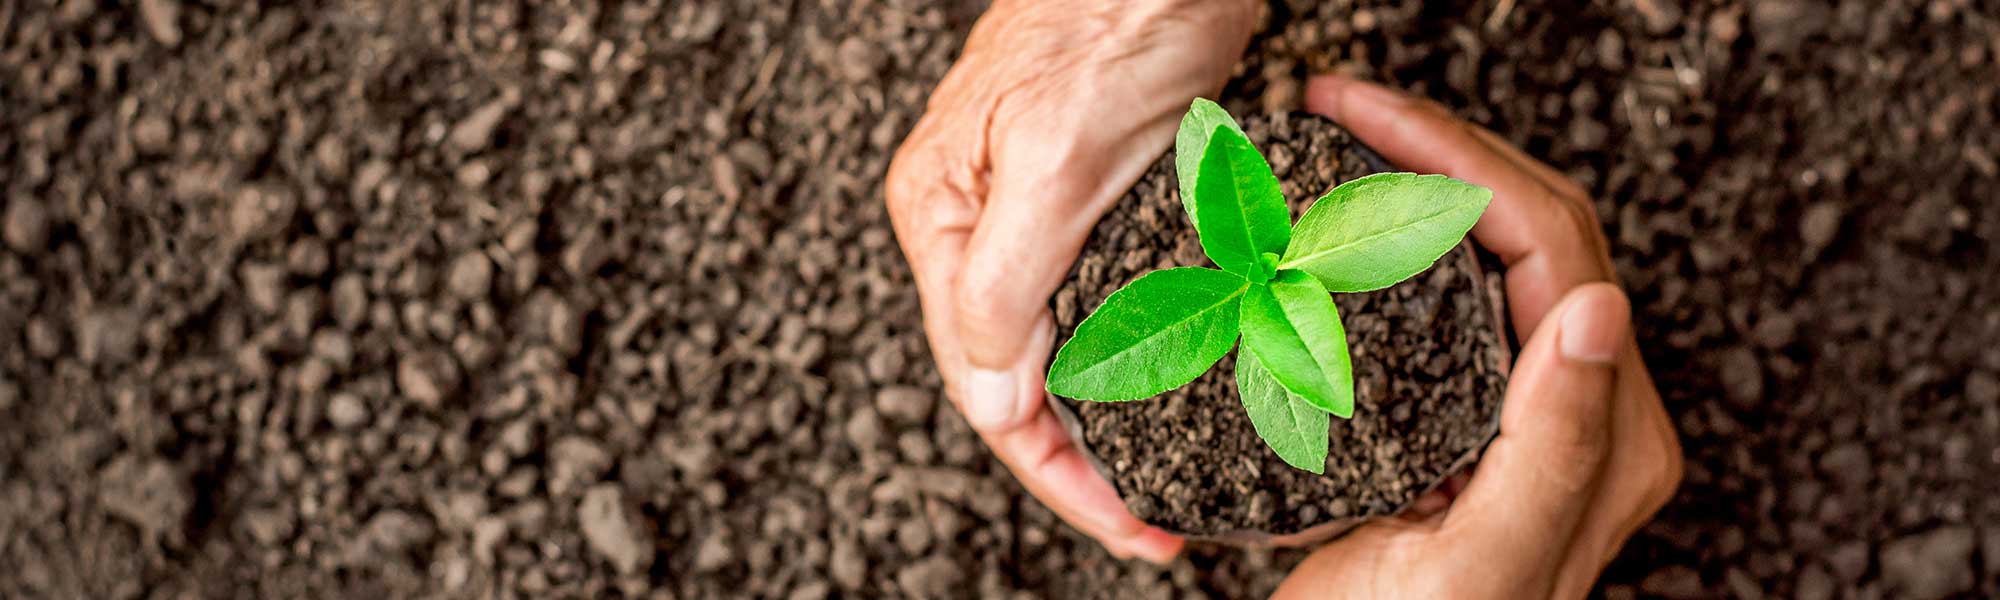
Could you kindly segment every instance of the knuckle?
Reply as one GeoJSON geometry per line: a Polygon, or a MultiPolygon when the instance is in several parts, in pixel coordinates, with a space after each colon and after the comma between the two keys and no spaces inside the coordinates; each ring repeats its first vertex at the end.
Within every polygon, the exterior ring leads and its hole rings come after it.
{"type": "Polygon", "coordinates": [[[887,209],[893,224],[905,221],[914,207],[912,200],[915,195],[909,188],[913,185],[905,180],[906,175],[897,173],[897,166],[893,163],[885,186],[885,200],[887,209]]]}
{"type": "Polygon", "coordinates": [[[1594,203],[1584,196],[1569,193],[1555,189],[1550,189],[1549,193],[1553,203],[1562,208],[1565,219],[1574,227],[1595,229],[1598,225],[1598,219],[1594,203]]]}
{"type": "Polygon", "coordinates": [[[927,117],[916,126],[898,149],[891,161],[885,179],[885,195],[891,216],[907,215],[920,197],[924,179],[931,176],[940,161],[927,126],[931,120],[927,117]]]}
{"type": "Polygon", "coordinates": [[[1550,190],[1551,203],[1559,207],[1559,231],[1572,237],[1583,245],[1579,250],[1600,254],[1607,252],[1608,244],[1604,238],[1603,227],[1594,203],[1586,197],[1574,196],[1550,190]]]}
{"type": "Polygon", "coordinates": [[[1575,197],[1571,202],[1575,216],[1580,226],[1595,232],[1602,227],[1598,212],[1595,203],[1587,198],[1581,197],[1575,197]]]}
{"type": "Polygon", "coordinates": [[[1685,473],[1685,460],[1677,445],[1669,440],[1661,453],[1660,460],[1652,462],[1657,466],[1648,474],[1645,490],[1649,508],[1656,509],[1670,500],[1684,479],[1685,473]]]}
{"type": "Polygon", "coordinates": [[[929,127],[932,118],[927,116],[912,133],[892,160],[885,178],[884,195],[892,225],[908,233],[920,233],[917,229],[962,226],[984,202],[987,174],[982,162],[983,148],[957,142],[929,127]]]}
{"type": "Polygon", "coordinates": [[[1595,209],[1591,195],[1572,179],[1557,172],[1557,178],[1552,184],[1552,192],[1559,197],[1582,206],[1590,210],[1594,215],[1595,209]]]}
{"type": "Polygon", "coordinates": [[[1029,197],[1014,196],[1019,199],[1038,203],[1053,211],[1076,208],[1085,203],[1085,199],[1097,194],[1104,173],[1100,160],[1103,149],[1090,147],[1076,139],[1061,139],[1041,157],[1043,163],[1020,179],[1016,186],[1041,192],[1029,197]]]}

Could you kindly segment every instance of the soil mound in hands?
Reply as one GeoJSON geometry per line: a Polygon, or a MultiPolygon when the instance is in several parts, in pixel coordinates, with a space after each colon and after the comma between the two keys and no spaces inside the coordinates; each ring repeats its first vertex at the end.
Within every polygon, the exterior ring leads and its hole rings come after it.
{"type": "MultiPolygon", "coordinates": [[[[1288,466],[1257,437],[1240,400],[1234,378],[1235,352],[1190,384],[1150,399],[1112,403],[1060,400],[1076,412],[1084,441],[1137,517],[1177,532],[1247,541],[1245,533],[1291,534],[1323,524],[1393,513],[1464,464],[1494,434],[1509,356],[1471,246],[1463,243],[1428,270],[1400,284],[1375,292],[1333,295],[1346,329],[1356,375],[1355,418],[1333,419],[1326,474],[1322,476],[1288,466]]],[[[1178,266],[1209,265],[1179,197],[1171,154],[1159,160],[1099,222],[1067,281],[1054,298],[1057,325],[1063,339],[1108,295],[1150,270],[1178,266]]],[[[1333,122],[1310,114],[1246,118],[1242,126],[1276,172],[1295,217],[1335,185],[1376,171],[1377,163],[1333,122]]]]}

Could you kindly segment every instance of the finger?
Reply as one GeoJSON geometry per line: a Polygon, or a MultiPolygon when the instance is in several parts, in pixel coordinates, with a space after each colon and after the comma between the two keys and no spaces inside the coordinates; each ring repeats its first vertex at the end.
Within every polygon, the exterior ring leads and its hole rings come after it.
{"type": "Polygon", "coordinates": [[[1321,75],[1308,80],[1306,108],[1332,118],[1389,161],[1405,168],[1431,173],[1442,173],[1493,189],[1496,198],[1480,222],[1504,224],[1492,242],[1482,241],[1489,249],[1509,259],[1534,253],[1540,241],[1532,235],[1534,217],[1560,210],[1553,193],[1530,173],[1524,172],[1504,156],[1492,151],[1473,132],[1474,126],[1456,118],[1434,103],[1374,84],[1336,75],[1321,75]]]}
{"type": "Polygon", "coordinates": [[[917,281],[928,341],[952,403],[1024,485],[1062,519],[1105,545],[1114,555],[1165,562],[1178,554],[1185,541],[1135,519],[1119,500],[1114,488],[1090,467],[1053,415],[1043,408],[1041,376],[1053,341],[1053,325],[1045,307],[1004,337],[1031,351],[1021,352],[1013,365],[989,370],[1002,376],[972,377],[960,331],[960,296],[968,246],[980,220],[990,174],[984,152],[984,119],[953,116],[956,106],[938,106],[934,96],[933,111],[918,123],[892,163],[886,188],[893,226],[917,281]],[[979,131],[967,131],[965,123],[981,123],[979,131]]]}
{"type": "Polygon", "coordinates": [[[1501,433],[1481,457],[1480,467],[1446,518],[1441,532],[1471,556],[1483,557],[1500,581],[1531,581],[1525,593],[1545,595],[1596,495],[1609,452],[1610,398],[1617,382],[1615,371],[1619,352],[1630,343],[1629,303],[1615,286],[1599,283],[1576,288],[1551,313],[1555,327],[1540,329],[1528,343],[1510,380],[1502,414],[1501,433]]]}
{"type": "Polygon", "coordinates": [[[936,147],[934,122],[927,116],[913,131],[892,162],[886,182],[886,195],[892,227],[915,280],[923,314],[926,337],[948,394],[956,398],[963,355],[957,340],[956,305],[957,270],[963,259],[965,246],[978,215],[978,205],[969,194],[982,192],[975,188],[982,179],[967,176],[966,169],[949,166],[963,160],[936,147]]]}
{"type": "Polygon", "coordinates": [[[1554,168],[1528,155],[1512,143],[1490,129],[1468,123],[1467,129],[1486,144],[1489,150],[1506,158],[1518,167],[1526,171],[1538,181],[1557,193],[1563,199],[1583,200],[1588,198],[1588,194],[1571,179],[1554,168]]]}
{"type": "Polygon", "coordinates": [[[1157,563],[1169,563],[1182,551],[1184,539],[1147,524],[1132,516],[1111,486],[1068,441],[1059,421],[1050,412],[1044,411],[1023,427],[987,440],[1025,488],[1061,519],[1102,544],[1112,553],[1121,558],[1135,557],[1157,563]]]}
{"type": "Polygon", "coordinates": [[[1034,319],[1048,312],[1048,300],[1069,270],[1096,220],[1168,148],[1179,115],[1193,96],[1213,89],[1225,77],[1248,37],[1253,12],[1204,2],[1177,10],[1181,17],[1201,17],[1201,35],[1177,35],[1192,26],[1170,25],[1158,30],[1148,24],[1193,22],[1157,19],[1147,11],[1089,9],[1082,16],[1072,7],[1033,5],[1014,11],[990,11],[979,25],[996,38],[968,41],[968,51],[991,51],[995,61],[981,79],[963,85],[981,90],[955,106],[966,113],[952,121],[966,133],[956,140],[980,156],[978,166],[990,168],[988,189],[959,270],[957,332],[963,346],[967,386],[997,400],[971,399],[1001,423],[1017,423],[1029,416],[1032,407],[997,401],[1024,383],[1005,372],[1023,351],[1022,334],[1034,319]],[[1088,35],[1133,34],[1115,45],[1117,52],[1107,53],[1072,44],[1012,43],[1000,33],[1026,31],[1088,35]]]}
{"type": "Polygon", "coordinates": [[[1616,271],[1610,260],[1609,245],[1598,220],[1596,209],[1589,196],[1575,181],[1546,164],[1529,156],[1491,130],[1471,125],[1470,130],[1492,151],[1505,157],[1513,164],[1532,175],[1555,193],[1561,203],[1570,208],[1570,213],[1575,216],[1576,234],[1594,250],[1588,253],[1598,260],[1600,271],[1608,277],[1604,280],[1616,283],[1616,271]]]}
{"type": "Polygon", "coordinates": [[[1017,392],[1040,407],[1026,422],[1004,430],[979,432],[987,444],[1031,494],[1043,501],[1053,512],[1121,556],[1135,556],[1155,562],[1167,562],[1179,553],[1184,540],[1144,523],[1132,515],[1108,481],[1094,469],[1073,442],[1060,420],[1040,403],[1046,402],[1041,372],[1053,334],[1053,325],[1045,319],[1028,338],[1045,350],[1025,353],[1013,370],[1015,375],[1029,384],[1017,392]]]}
{"type": "Polygon", "coordinates": [[[1031,395],[1012,393],[1017,389],[1033,389],[1001,367],[1013,364],[1026,350],[1022,333],[1037,319],[1049,314],[1049,299],[1066,276],[1100,215],[1119,198],[1171,142],[1172,122],[1163,120],[1113,128],[1091,126],[1087,121],[1122,122],[1081,109],[1069,111],[1033,111],[1041,123],[995,122],[994,167],[990,191],[968,244],[957,290],[958,332],[965,345],[969,393],[989,395],[969,401],[991,410],[992,423],[1014,422],[1030,414],[1032,405],[1004,402],[1001,398],[1027,398],[1031,395]],[[1046,135],[1042,132],[1068,132],[1060,135],[1046,135]]]}
{"type": "MultiPolygon", "coordinates": [[[[1061,518],[1121,557],[1135,556],[1155,562],[1167,562],[1180,553],[1184,540],[1137,520],[1121,502],[1115,490],[1085,460],[1053,414],[1037,405],[1026,422],[1000,429],[974,425],[974,429],[1031,493],[1061,518]]],[[[1032,342],[1045,350],[1025,356],[1016,374],[1030,381],[1034,393],[1041,393],[1041,370],[1054,328],[1045,318],[1030,336],[1032,342]]],[[[924,315],[928,331],[949,333],[956,314],[951,302],[934,305],[927,299],[924,315]]],[[[959,356],[955,333],[932,334],[931,344],[941,366],[962,363],[946,357],[959,356]]],[[[979,407],[966,405],[967,393],[946,394],[971,424],[979,407]]],[[[938,237],[938,256],[947,260],[955,255],[951,234],[938,237]]],[[[920,290],[930,289],[920,272],[920,290]]],[[[952,389],[951,378],[947,376],[947,389],[952,389]]]]}
{"type": "MultiPolygon", "coordinates": [[[[1131,515],[1109,483],[1084,459],[1055,415],[1041,406],[1042,370],[1053,335],[1053,324],[1045,318],[1028,337],[1043,352],[1027,352],[1011,374],[1027,381],[1032,387],[1024,386],[1020,393],[1034,393],[1035,408],[1024,421],[997,428],[978,425],[972,416],[980,413],[979,407],[966,403],[971,394],[951,393],[947,395],[989,447],[1024,487],[1060,518],[1097,541],[1119,558],[1136,557],[1162,563],[1172,560],[1181,550],[1185,540],[1146,524],[1131,515]]],[[[949,302],[933,307],[926,301],[925,320],[929,331],[950,331],[940,323],[952,323],[955,318],[955,307],[949,302]]],[[[956,334],[930,336],[940,366],[957,363],[945,357],[958,355],[956,334]]],[[[953,389],[947,377],[947,389],[953,389]]]]}
{"type": "Polygon", "coordinates": [[[1529,337],[1543,316],[1568,289],[1587,282],[1610,280],[1611,273],[1598,240],[1598,225],[1587,204],[1543,182],[1541,169],[1525,166],[1513,158],[1519,151],[1497,150],[1478,133],[1479,128],[1454,117],[1436,105],[1387,88],[1335,75],[1315,76],[1307,86],[1306,107],[1334,119],[1390,161],[1415,171],[1445,174],[1493,189],[1495,198],[1472,232],[1481,245],[1498,254],[1507,265],[1508,300],[1518,336],[1529,337]]]}
{"type": "Polygon", "coordinates": [[[1556,583],[1558,591],[1573,591],[1577,597],[1588,591],[1595,580],[1628,539],[1670,500],[1682,477],[1682,453],[1677,437],[1635,343],[1629,342],[1620,355],[1617,393],[1610,428],[1611,439],[1617,440],[1605,469],[1606,479],[1556,583]]]}

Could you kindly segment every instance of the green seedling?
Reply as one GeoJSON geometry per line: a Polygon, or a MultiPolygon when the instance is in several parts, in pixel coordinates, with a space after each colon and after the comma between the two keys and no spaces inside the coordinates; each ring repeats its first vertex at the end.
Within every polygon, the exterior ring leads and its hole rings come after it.
{"type": "Polygon", "coordinates": [[[1198,267],[1168,268],[1147,273],[1109,296],[1058,351],[1046,379],[1049,393],[1080,400],[1127,401],[1151,397],[1189,383],[1209,369],[1242,340],[1235,376],[1240,397],[1258,435],[1290,466],[1323,474],[1328,447],[1329,415],[1350,418],[1354,407],[1354,380],[1346,337],[1331,292],[1364,292],[1388,287],[1424,271],[1461,241],[1491,201],[1490,190],[1443,176],[1394,173],[1370,175],[1340,185],[1321,196],[1294,225],[1276,177],[1235,121],[1216,103],[1196,98],[1176,135],[1176,167],[1181,198],[1207,256],[1220,270],[1198,267]]]}

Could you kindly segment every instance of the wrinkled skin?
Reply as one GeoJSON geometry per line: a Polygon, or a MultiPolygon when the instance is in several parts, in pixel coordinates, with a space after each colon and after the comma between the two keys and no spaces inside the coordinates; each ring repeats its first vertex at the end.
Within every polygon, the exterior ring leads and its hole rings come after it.
{"type": "Polygon", "coordinates": [[[1069,269],[1096,220],[1167,148],[1192,97],[1216,93],[1244,49],[1255,18],[1255,5],[1244,0],[1080,3],[1031,0],[998,2],[976,24],[961,57],[930,98],[928,110],[898,152],[889,172],[888,199],[894,229],[917,278],[928,337],[948,394],[973,427],[1026,487],[1065,520],[1103,543],[1115,554],[1164,561],[1178,553],[1182,540],[1134,519],[1108,483],[1088,465],[1044,403],[1044,377],[1054,330],[1048,300],[1069,269]]]}
{"type": "MultiPolygon", "coordinates": [[[[951,399],[971,425],[1032,494],[1118,556],[1167,561],[1179,552],[1183,540],[1133,518],[1106,481],[1089,466],[1044,404],[1043,379],[1054,334],[1048,302],[1098,218],[1170,144],[1179,118],[1193,97],[1215,93],[1242,51],[1255,20],[1256,4],[1243,1],[1136,2],[1118,6],[1033,0],[999,2],[976,24],[962,56],[932,96],[928,111],[899,151],[889,173],[888,200],[895,231],[917,278],[929,341],[951,399]]],[[[1315,552],[1281,586],[1279,596],[1511,598],[1583,596],[1620,545],[1670,497],[1682,473],[1679,445],[1631,335],[1629,303],[1615,285],[1604,238],[1586,194],[1562,175],[1430,103],[1340,77],[1321,77],[1308,86],[1307,106],[1338,121],[1403,169],[1449,175],[1494,189],[1496,197],[1472,235],[1503,258],[1513,326],[1526,344],[1511,380],[1498,437],[1471,478],[1423,499],[1408,515],[1367,525],[1315,552]]]]}

